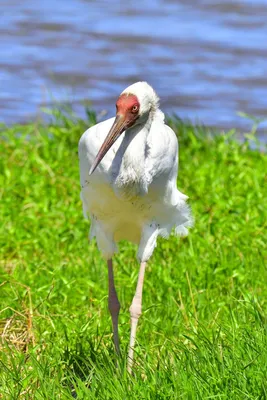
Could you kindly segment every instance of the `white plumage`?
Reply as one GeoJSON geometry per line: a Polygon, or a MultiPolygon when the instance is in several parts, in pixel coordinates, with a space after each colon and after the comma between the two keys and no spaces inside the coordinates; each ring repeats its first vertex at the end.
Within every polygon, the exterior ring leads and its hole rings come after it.
{"type": "Polygon", "coordinates": [[[117,250],[117,242],[123,239],[127,240],[138,245],[138,259],[144,264],[151,256],[155,247],[158,236],[168,237],[174,227],[174,233],[182,236],[187,235],[188,229],[192,224],[192,219],[189,207],[186,203],[187,197],[178,190],[176,185],[178,169],[178,140],[172,129],[165,124],[164,115],[158,107],[159,100],[153,89],[145,82],[138,82],[124,90],[117,103],[117,118],[111,118],[90,128],[81,136],[79,146],[81,196],[85,217],[90,217],[91,221],[90,238],[96,237],[98,247],[105,258],[109,260],[117,250]],[[126,127],[113,142],[100,162],[95,162],[99,150],[109,133],[120,118],[126,127]],[[93,173],[88,174],[97,166],[93,173]]]}
{"type": "Polygon", "coordinates": [[[120,136],[107,153],[94,173],[89,177],[89,171],[100,147],[104,141],[114,122],[114,118],[109,119],[88,129],[81,138],[79,148],[81,187],[81,195],[85,217],[91,216],[91,223],[90,238],[96,237],[99,249],[105,258],[109,259],[117,249],[116,242],[125,239],[139,245],[138,258],[142,261],[147,261],[152,254],[158,236],[168,237],[173,227],[178,235],[186,235],[188,227],[192,225],[192,220],[189,209],[186,203],[187,196],[178,191],[176,184],[178,168],[178,140],[173,130],[164,123],[164,114],[157,108],[158,100],[150,86],[142,82],[130,86],[124,92],[134,93],[140,100],[140,104],[152,104],[155,108],[147,121],[131,128],[120,136]],[[143,95],[144,91],[148,86],[153,95],[149,97],[143,95]],[[153,236],[153,245],[147,240],[153,236]]]}

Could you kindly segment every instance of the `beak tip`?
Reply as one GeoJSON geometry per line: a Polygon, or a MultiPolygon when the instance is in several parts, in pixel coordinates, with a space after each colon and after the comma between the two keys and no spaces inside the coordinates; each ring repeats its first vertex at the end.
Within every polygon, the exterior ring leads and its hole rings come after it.
{"type": "Polygon", "coordinates": [[[93,173],[95,169],[94,165],[92,165],[89,171],[89,176],[93,174],[91,173],[93,173]]]}

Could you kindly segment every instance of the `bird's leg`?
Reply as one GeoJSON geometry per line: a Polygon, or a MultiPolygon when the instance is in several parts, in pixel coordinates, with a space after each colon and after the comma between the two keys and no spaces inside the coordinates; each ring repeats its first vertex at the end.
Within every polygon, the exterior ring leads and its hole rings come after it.
{"type": "Polygon", "coordinates": [[[141,314],[142,306],[142,294],[144,278],[145,270],[146,266],[146,262],[141,262],[136,290],[132,303],[130,307],[131,323],[130,344],[129,348],[128,357],[127,369],[130,374],[132,370],[133,359],[134,355],[134,347],[138,320],[141,314]]]}
{"type": "Polygon", "coordinates": [[[108,305],[112,320],[113,330],[113,337],[115,348],[116,351],[119,356],[120,353],[119,341],[118,326],[118,319],[120,308],[120,304],[117,295],[115,287],[113,270],[113,266],[112,259],[107,260],[108,268],[108,276],[109,286],[108,305]]]}

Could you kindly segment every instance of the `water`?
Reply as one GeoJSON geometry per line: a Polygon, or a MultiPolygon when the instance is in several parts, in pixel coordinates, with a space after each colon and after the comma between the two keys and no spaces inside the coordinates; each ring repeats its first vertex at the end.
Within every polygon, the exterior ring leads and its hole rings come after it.
{"type": "Polygon", "coordinates": [[[192,0],[172,0],[164,1],[156,0],[117,2],[78,0],[1,0],[0,45],[0,94],[1,120],[7,123],[27,121],[35,116],[42,105],[51,103],[52,99],[72,101],[76,105],[78,112],[82,112],[81,101],[89,98],[97,111],[106,110],[109,117],[114,113],[114,103],[117,96],[127,85],[139,80],[147,80],[157,91],[160,96],[163,111],[170,113],[174,112],[183,118],[189,118],[193,121],[200,121],[210,126],[247,128],[248,123],[237,115],[238,110],[267,119],[267,0],[238,1],[192,0]]]}

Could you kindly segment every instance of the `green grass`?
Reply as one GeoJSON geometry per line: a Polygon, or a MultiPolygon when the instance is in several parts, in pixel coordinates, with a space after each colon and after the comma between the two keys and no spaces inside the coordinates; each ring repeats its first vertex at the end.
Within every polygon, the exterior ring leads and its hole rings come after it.
{"type": "Polygon", "coordinates": [[[180,165],[178,187],[189,196],[196,224],[187,238],[160,240],[146,272],[143,299],[143,311],[138,328],[134,377],[128,376],[125,367],[130,326],[128,309],[134,293],[138,271],[135,247],[126,243],[121,244],[119,253],[115,258],[115,279],[121,305],[120,330],[123,357],[115,368],[110,317],[107,308],[107,268],[94,243],[88,244],[87,235],[89,223],[83,219],[79,190],[77,143],[84,130],[95,121],[94,113],[88,113],[88,121],[82,121],[55,111],[55,119],[48,125],[37,124],[17,125],[1,128],[0,138],[0,222],[0,257],[1,279],[0,283],[1,339],[0,398],[9,399],[157,399],[267,399],[267,306],[266,235],[266,183],[267,157],[265,152],[251,150],[247,140],[241,144],[236,141],[234,130],[214,137],[206,128],[193,127],[173,117],[169,122],[178,134],[180,143],[180,165]]]}

